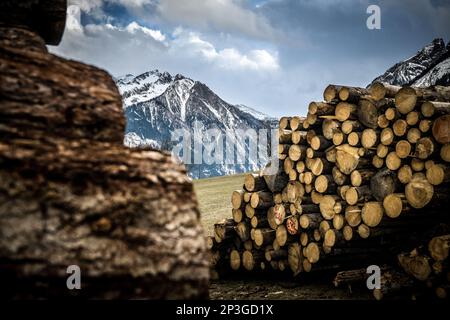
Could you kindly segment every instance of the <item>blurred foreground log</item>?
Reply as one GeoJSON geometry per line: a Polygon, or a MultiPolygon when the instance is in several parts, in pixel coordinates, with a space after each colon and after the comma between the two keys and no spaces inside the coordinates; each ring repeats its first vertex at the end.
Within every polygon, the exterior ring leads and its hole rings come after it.
{"type": "MultiPolygon", "coordinates": [[[[130,150],[122,146],[125,122],[122,110],[121,98],[111,76],[99,69],[80,63],[63,59],[48,53],[43,39],[28,26],[5,26],[5,12],[1,12],[2,24],[0,28],[0,174],[0,281],[2,285],[1,296],[8,298],[42,298],[68,296],[88,298],[205,298],[208,294],[209,266],[205,240],[199,219],[199,213],[191,182],[184,169],[167,154],[152,150],[130,150]],[[78,265],[81,270],[81,290],[68,290],[66,286],[67,268],[71,265],[78,265]]],[[[51,3],[66,4],[62,1],[24,1],[34,6],[51,3]]],[[[20,13],[22,9],[7,1],[0,6],[20,13]]]]}

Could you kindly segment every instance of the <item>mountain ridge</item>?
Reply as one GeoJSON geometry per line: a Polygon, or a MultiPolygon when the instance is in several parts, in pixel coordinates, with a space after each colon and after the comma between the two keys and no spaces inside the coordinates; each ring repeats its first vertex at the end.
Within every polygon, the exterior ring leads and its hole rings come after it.
{"type": "MultiPolygon", "coordinates": [[[[229,138],[233,131],[253,129],[257,133],[262,129],[268,131],[274,127],[276,120],[252,108],[242,105],[234,105],[226,102],[216,94],[204,83],[191,79],[180,74],[174,76],[167,72],[152,70],[136,76],[129,74],[115,79],[123,98],[124,104],[124,111],[127,121],[124,143],[130,147],[150,146],[158,149],[171,150],[174,146],[172,135],[179,130],[192,133],[193,128],[203,127],[204,133],[201,139],[214,139],[209,132],[215,129],[220,131],[223,139],[229,138]]],[[[249,159],[247,163],[233,164],[216,163],[212,164],[186,164],[191,177],[197,178],[246,172],[259,169],[268,161],[267,157],[260,159],[249,159]]],[[[256,143],[254,136],[246,142],[239,139],[236,143],[237,153],[248,152],[250,143],[256,143]]]]}

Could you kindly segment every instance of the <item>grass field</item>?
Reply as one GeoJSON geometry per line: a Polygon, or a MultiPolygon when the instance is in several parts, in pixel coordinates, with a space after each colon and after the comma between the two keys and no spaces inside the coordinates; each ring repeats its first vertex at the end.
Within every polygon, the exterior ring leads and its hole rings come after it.
{"type": "Polygon", "coordinates": [[[213,224],[225,218],[232,218],[231,207],[231,195],[233,190],[241,189],[244,181],[244,175],[242,174],[237,175],[218,177],[194,180],[194,187],[198,200],[201,213],[201,220],[207,234],[212,236],[213,232],[213,224]]]}

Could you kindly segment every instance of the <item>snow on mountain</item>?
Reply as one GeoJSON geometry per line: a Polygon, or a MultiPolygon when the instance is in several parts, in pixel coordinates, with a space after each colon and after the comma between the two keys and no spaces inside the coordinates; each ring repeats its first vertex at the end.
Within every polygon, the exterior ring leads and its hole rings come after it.
{"type": "Polygon", "coordinates": [[[435,85],[450,85],[450,57],[439,63],[438,64],[426,72],[423,76],[416,80],[412,84],[413,86],[424,87],[435,85]]]}
{"type": "Polygon", "coordinates": [[[242,111],[251,115],[257,119],[262,120],[270,120],[273,118],[263,113],[252,108],[241,104],[237,104],[239,105],[234,105],[242,111]]]}
{"type": "Polygon", "coordinates": [[[378,81],[398,85],[430,86],[433,85],[450,85],[450,61],[450,43],[446,46],[443,39],[434,39],[432,42],[420,50],[413,56],[401,62],[397,63],[386,71],[385,73],[373,80],[373,82],[378,81]]]}
{"type": "Polygon", "coordinates": [[[173,80],[171,75],[166,72],[162,73],[157,70],[153,70],[142,74],[135,77],[134,75],[130,74],[120,77],[116,81],[120,92],[123,98],[124,108],[129,105],[136,103],[147,101],[162,94],[167,88],[173,80]]]}
{"type": "MultiPolygon", "coordinates": [[[[260,129],[265,129],[267,133],[266,137],[270,142],[270,130],[274,125],[274,119],[251,108],[241,105],[232,105],[223,100],[204,84],[178,74],[173,76],[166,72],[161,72],[154,70],[138,76],[128,75],[117,78],[116,82],[123,97],[124,109],[127,120],[127,126],[124,144],[131,147],[148,146],[160,149],[171,150],[177,142],[172,140],[172,135],[180,129],[188,132],[193,140],[189,145],[189,153],[193,152],[193,148],[203,141],[209,142],[224,138],[223,146],[228,137],[237,132],[244,132],[249,129],[254,129],[258,134],[260,129]],[[197,136],[193,130],[196,127],[201,134],[197,136]],[[221,137],[217,137],[217,130],[221,133],[221,137]]],[[[229,164],[204,161],[197,164],[190,163],[186,165],[191,176],[197,178],[246,172],[259,169],[267,163],[269,157],[247,158],[245,162],[234,161],[229,164]]],[[[236,139],[236,156],[249,151],[249,141],[254,141],[255,137],[250,135],[247,139],[236,139]]]]}

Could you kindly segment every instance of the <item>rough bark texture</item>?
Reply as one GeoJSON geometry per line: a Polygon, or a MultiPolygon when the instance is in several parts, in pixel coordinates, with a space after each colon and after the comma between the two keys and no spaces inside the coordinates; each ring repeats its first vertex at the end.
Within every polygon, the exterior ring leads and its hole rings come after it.
{"type": "Polygon", "coordinates": [[[192,186],[184,168],[173,161],[170,155],[152,150],[131,150],[122,146],[125,121],[122,112],[121,98],[112,79],[106,72],[90,66],[56,57],[47,53],[44,42],[37,34],[22,28],[0,28],[0,143],[0,280],[2,284],[2,295],[9,298],[79,296],[86,298],[205,298],[208,294],[209,267],[205,240],[199,219],[199,213],[192,186]],[[82,290],[68,290],[66,286],[67,266],[76,264],[81,268],[82,290]]]}

